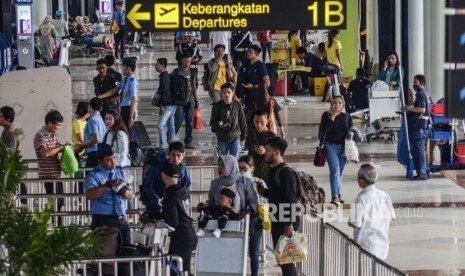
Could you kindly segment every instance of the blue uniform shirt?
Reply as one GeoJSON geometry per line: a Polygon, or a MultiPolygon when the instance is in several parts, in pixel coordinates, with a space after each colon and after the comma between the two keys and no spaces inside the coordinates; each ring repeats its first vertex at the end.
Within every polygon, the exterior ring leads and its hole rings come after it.
{"type": "Polygon", "coordinates": [[[86,149],[87,154],[88,153],[97,151],[97,143],[101,143],[102,142],[107,129],[105,124],[99,112],[93,112],[95,113],[91,114],[87,122],[84,132],[84,141],[86,142],[91,139],[92,135],[96,133],[98,137],[98,142],[92,146],[87,148],[86,149]]]}
{"type": "Polygon", "coordinates": [[[118,11],[114,10],[112,14],[112,20],[117,24],[123,26],[125,26],[125,20],[126,14],[124,10],[118,11]]]}
{"type": "Polygon", "coordinates": [[[131,105],[131,98],[133,97],[137,97],[138,91],[138,83],[133,73],[133,75],[124,78],[120,84],[121,94],[121,105],[122,107],[126,106],[127,107],[131,105]]]}
{"type": "MultiPolygon", "coordinates": [[[[117,193],[112,189],[107,188],[106,192],[101,196],[97,199],[91,200],[91,215],[108,215],[121,216],[125,215],[125,200],[121,194],[117,193]]],[[[99,165],[95,168],[86,176],[85,181],[85,192],[103,185],[108,181],[116,179],[120,179],[124,182],[126,182],[126,175],[123,169],[120,166],[113,170],[108,170],[99,165]]]]}
{"type": "Polygon", "coordinates": [[[426,116],[430,116],[430,109],[431,109],[430,105],[428,101],[428,97],[427,93],[423,90],[422,90],[418,92],[417,91],[415,98],[414,105],[412,106],[417,107],[421,107],[425,108],[425,112],[424,114],[417,114],[419,113],[414,114],[415,116],[415,122],[413,125],[413,138],[416,139],[426,139],[428,135],[429,131],[427,126],[428,120],[420,119],[420,116],[422,115],[426,116]]]}

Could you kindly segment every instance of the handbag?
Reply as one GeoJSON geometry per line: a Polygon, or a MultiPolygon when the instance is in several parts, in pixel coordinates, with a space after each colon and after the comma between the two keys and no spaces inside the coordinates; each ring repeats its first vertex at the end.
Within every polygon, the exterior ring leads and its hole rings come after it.
{"type": "Polygon", "coordinates": [[[161,98],[161,93],[157,91],[154,95],[152,99],[151,105],[157,107],[159,106],[159,102],[161,98]]]}
{"type": "Polygon", "coordinates": [[[322,167],[325,166],[326,158],[326,150],[324,144],[326,136],[326,134],[325,133],[323,140],[320,144],[316,149],[315,155],[314,158],[314,163],[313,161],[314,166],[318,167],[322,167]]]}

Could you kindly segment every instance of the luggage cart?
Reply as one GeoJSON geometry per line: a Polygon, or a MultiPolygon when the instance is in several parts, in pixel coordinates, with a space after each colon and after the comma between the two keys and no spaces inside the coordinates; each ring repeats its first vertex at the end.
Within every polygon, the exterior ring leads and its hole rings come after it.
{"type": "Polygon", "coordinates": [[[399,93],[396,91],[372,91],[369,96],[369,108],[368,123],[366,127],[366,139],[369,143],[373,136],[379,136],[383,134],[389,134],[389,140],[393,143],[397,142],[401,124],[400,117],[397,112],[399,109],[399,93]]]}
{"type": "Polygon", "coordinates": [[[196,251],[195,274],[200,276],[237,275],[246,275],[247,271],[248,244],[249,240],[249,225],[250,215],[248,214],[242,219],[237,221],[229,220],[223,230],[220,238],[216,238],[209,232],[217,228],[217,220],[210,220],[205,228],[205,235],[199,238],[196,251]]]}

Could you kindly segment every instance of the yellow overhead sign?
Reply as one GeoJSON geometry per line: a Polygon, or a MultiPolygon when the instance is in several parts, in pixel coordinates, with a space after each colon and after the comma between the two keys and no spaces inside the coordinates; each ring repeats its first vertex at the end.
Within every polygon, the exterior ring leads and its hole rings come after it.
{"type": "Polygon", "coordinates": [[[141,0],[127,1],[129,29],[139,31],[194,30],[223,30],[246,29],[250,30],[271,29],[300,29],[337,28],[344,29],[346,22],[346,0],[275,0],[259,1],[207,0],[186,2],[179,0],[172,0],[168,2],[157,2],[141,0]],[[144,12],[139,11],[141,8],[144,12]]]}
{"type": "Polygon", "coordinates": [[[179,19],[179,3],[157,3],[154,5],[155,17],[154,24],[155,22],[155,28],[164,29],[179,28],[180,24],[179,19]]]}

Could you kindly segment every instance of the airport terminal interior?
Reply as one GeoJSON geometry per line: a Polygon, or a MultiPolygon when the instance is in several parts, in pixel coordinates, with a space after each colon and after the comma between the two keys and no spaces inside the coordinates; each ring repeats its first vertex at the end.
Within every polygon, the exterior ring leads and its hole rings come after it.
{"type": "MultiPolygon", "coordinates": [[[[343,173],[342,188],[345,203],[336,208],[330,204],[325,204],[320,215],[342,235],[353,238],[353,229],[348,224],[350,209],[361,189],[357,183],[357,172],[362,164],[369,163],[375,166],[379,174],[376,187],[391,196],[396,218],[390,222],[389,237],[389,253],[385,264],[406,274],[396,274],[368,272],[362,275],[407,275],[420,276],[465,275],[465,173],[462,166],[465,162],[463,154],[465,123],[463,119],[448,117],[444,123],[451,125],[450,135],[431,137],[428,157],[431,167],[430,178],[424,181],[413,181],[406,178],[406,167],[398,162],[398,147],[400,127],[381,131],[373,126],[375,119],[387,118],[401,120],[401,99],[397,96],[374,99],[370,96],[370,108],[352,115],[354,126],[362,132],[363,142],[358,143],[359,163],[347,163],[343,173]],[[448,153],[456,160],[441,161],[445,153],[437,154],[438,146],[452,143],[448,153]]],[[[396,49],[405,69],[404,88],[412,91],[413,75],[424,74],[426,78],[426,90],[434,103],[447,96],[443,60],[434,53],[446,53],[446,33],[439,30],[446,27],[445,9],[451,9],[458,1],[416,0],[402,1],[348,0],[343,2],[347,7],[347,27],[341,30],[342,55],[344,70],[340,80],[345,87],[354,79],[356,68],[366,68],[367,77],[373,82],[378,80],[378,71],[382,69],[387,53],[396,49]],[[403,26],[397,16],[409,17],[407,26],[403,26]],[[363,10],[363,20],[351,20],[351,15],[357,18],[363,10]],[[378,11],[385,8],[387,13],[373,11],[378,11]]],[[[285,67],[290,68],[293,62],[290,56],[284,56],[285,62],[279,50],[287,47],[288,30],[272,31],[272,55],[266,57],[265,63],[279,63],[273,96],[279,104],[288,147],[283,160],[298,170],[310,174],[326,192],[326,202],[330,201],[330,178],[328,166],[318,167],[313,165],[315,150],[319,144],[318,133],[322,113],[330,109],[330,102],[322,101],[324,84],[317,88],[315,82],[307,92],[294,87],[291,69],[284,78],[285,67]]],[[[150,103],[159,86],[159,80],[155,65],[158,58],[165,57],[168,61],[167,71],[171,73],[177,66],[174,45],[174,32],[153,32],[139,32],[139,38],[128,35],[125,57],[137,57],[135,76],[138,82],[137,120],[144,123],[154,149],[159,143],[157,125],[159,109],[150,103]]],[[[84,49],[71,44],[61,69],[69,72],[71,79],[69,97],[65,97],[70,113],[67,118],[71,118],[79,102],[88,101],[95,96],[92,79],[97,76],[96,61],[113,52],[103,47],[84,49]]],[[[214,178],[198,175],[201,167],[215,168],[217,155],[215,148],[217,140],[209,125],[212,108],[212,99],[200,84],[197,90],[202,120],[201,128],[193,131],[193,149],[186,149],[185,163],[203,181],[214,178]]],[[[309,51],[316,45],[327,40],[329,28],[322,30],[300,30],[299,33],[309,51]]],[[[48,14],[53,15],[59,8],[76,17],[72,12],[77,6],[67,6],[67,1],[49,1],[48,5],[31,9],[42,17],[48,14]]],[[[268,252],[260,263],[260,275],[282,275],[273,255],[268,248],[268,252]]],[[[198,67],[199,79],[204,73],[204,63],[213,57],[213,48],[208,39],[208,31],[202,31],[201,47],[203,58],[198,67]]],[[[196,206],[199,201],[206,198],[209,183],[193,183],[192,190],[199,190],[193,197],[192,206],[196,206]]],[[[41,118],[33,125],[26,126],[35,131],[39,130],[43,115],[42,109],[61,108],[50,98],[47,107],[39,107],[41,118]]],[[[0,78],[0,106],[13,104],[2,100],[5,94],[17,92],[2,90],[2,79],[8,78],[9,73],[18,75],[24,71],[4,73],[0,78]]],[[[301,275],[355,275],[345,270],[351,265],[345,264],[339,272],[316,274],[306,273],[301,275]]],[[[47,68],[32,68],[25,65],[27,75],[47,68]]],[[[82,15],[93,9],[87,4],[77,8],[83,11],[82,15]]],[[[182,126],[176,138],[183,142],[185,132],[182,126]]],[[[261,45],[257,40],[257,31],[251,30],[254,45],[261,45]]],[[[123,65],[120,58],[115,65],[115,70],[121,72],[123,65]]],[[[317,238],[309,236],[308,243],[320,242],[317,238]]],[[[30,135],[28,140],[21,140],[22,144],[33,144],[30,135]]],[[[404,98],[413,102],[413,92],[404,98]]],[[[68,134],[60,133],[60,136],[70,138],[68,134]]],[[[3,13],[7,9],[2,0],[3,13]]],[[[63,125],[70,125],[71,121],[65,121],[63,125]]],[[[145,207],[138,201],[138,208],[145,207]]],[[[18,129],[25,126],[15,124],[18,129]]],[[[309,253],[307,259],[315,257],[309,253]]],[[[352,260],[346,256],[346,263],[352,260]]],[[[34,0],[34,5],[42,1],[34,0]]],[[[131,217],[132,223],[138,223],[131,217]]],[[[62,129],[71,130],[69,126],[62,129]]]]}

